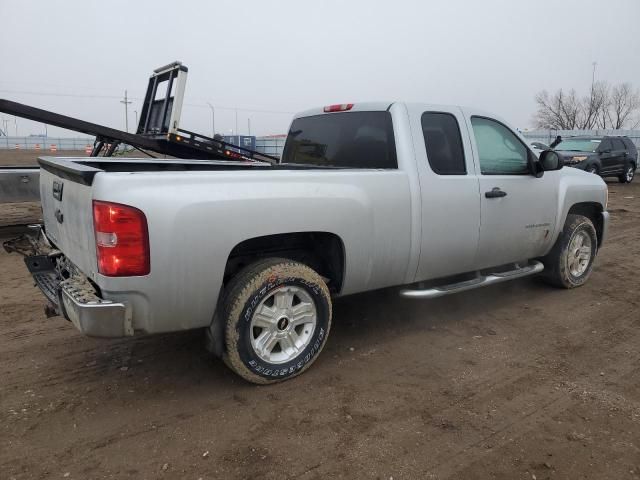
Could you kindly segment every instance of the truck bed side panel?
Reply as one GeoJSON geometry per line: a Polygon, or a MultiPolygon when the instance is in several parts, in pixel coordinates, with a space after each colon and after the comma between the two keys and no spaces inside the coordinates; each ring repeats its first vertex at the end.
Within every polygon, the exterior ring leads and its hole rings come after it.
{"type": "Polygon", "coordinates": [[[291,232],[322,231],[339,235],[345,247],[345,276],[342,293],[347,294],[404,283],[407,272],[411,232],[411,218],[409,185],[406,173],[396,170],[302,170],[304,171],[163,173],[111,173],[95,175],[94,198],[132,205],[142,210],[147,216],[150,237],[151,271],[147,277],[110,278],[97,275],[92,276],[107,299],[134,302],[134,326],[149,333],[202,327],[211,323],[229,254],[236,245],[245,240],[266,235],[291,232]]]}

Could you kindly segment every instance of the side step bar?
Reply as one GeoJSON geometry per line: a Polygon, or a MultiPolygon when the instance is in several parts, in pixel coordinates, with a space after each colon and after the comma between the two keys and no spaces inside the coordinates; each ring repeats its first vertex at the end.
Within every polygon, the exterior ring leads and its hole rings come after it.
{"type": "Polygon", "coordinates": [[[539,273],[544,270],[544,265],[538,261],[534,261],[526,266],[507,271],[485,275],[479,275],[475,278],[461,282],[424,289],[405,288],[400,291],[401,296],[409,298],[434,298],[499,283],[506,281],[539,273]]]}

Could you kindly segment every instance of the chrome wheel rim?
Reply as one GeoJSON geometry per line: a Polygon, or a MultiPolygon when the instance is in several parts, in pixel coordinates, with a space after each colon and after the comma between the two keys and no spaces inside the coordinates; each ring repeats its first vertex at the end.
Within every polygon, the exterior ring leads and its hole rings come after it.
{"type": "Polygon", "coordinates": [[[594,174],[598,173],[597,172],[597,168],[594,166],[590,166],[589,168],[588,166],[587,172],[594,174]]]}
{"type": "Polygon", "coordinates": [[[262,300],[253,313],[250,327],[250,335],[252,348],[259,358],[268,363],[277,364],[285,363],[297,357],[310,344],[317,322],[317,310],[314,301],[304,288],[293,286],[281,286],[272,291],[262,300]]]}
{"type": "Polygon", "coordinates": [[[569,244],[567,260],[567,266],[572,276],[577,277],[581,277],[586,271],[590,263],[592,254],[592,241],[590,236],[584,231],[580,231],[575,233],[569,244]]]}
{"type": "Polygon", "coordinates": [[[627,182],[631,182],[634,176],[634,169],[631,165],[627,170],[626,175],[626,180],[627,182]]]}

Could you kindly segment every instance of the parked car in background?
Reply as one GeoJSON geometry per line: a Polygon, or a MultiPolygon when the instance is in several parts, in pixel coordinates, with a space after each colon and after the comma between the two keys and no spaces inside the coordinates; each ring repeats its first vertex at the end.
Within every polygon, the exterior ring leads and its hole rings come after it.
{"type": "Polygon", "coordinates": [[[585,136],[583,137],[570,137],[562,140],[555,148],[565,163],[563,164],[605,177],[615,176],[623,183],[629,183],[633,180],[638,163],[638,151],[635,145],[627,136],[585,136]]]}
{"type": "Polygon", "coordinates": [[[545,150],[547,150],[551,147],[541,142],[537,141],[531,141],[533,142],[529,142],[529,145],[535,154],[539,157],[541,153],[545,150]]]}

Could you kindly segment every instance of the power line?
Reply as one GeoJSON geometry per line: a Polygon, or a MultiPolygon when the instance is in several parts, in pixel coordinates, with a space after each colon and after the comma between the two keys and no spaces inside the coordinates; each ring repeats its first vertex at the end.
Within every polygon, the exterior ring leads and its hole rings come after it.
{"type": "MultiPolygon", "coordinates": [[[[0,93],[7,93],[57,97],[85,98],[102,99],[116,99],[121,100],[122,96],[112,95],[100,95],[96,94],[92,95],[84,94],[62,93],[48,92],[43,92],[20,90],[0,89],[0,93]]],[[[247,108],[214,105],[216,109],[224,110],[250,112],[273,114],[293,115],[296,112],[247,108]]],[[[199,108],[209,108],[207,104],[185,103],[182,105],[199,108]]],[[[128,97],[128,100],[142,101],[143,97],[128,97]]]]}
{"type": "Polygon", "coordinates": [[[60,97],[86,98],[92,98],[115,99],[120,99],[120,96],[110,95],[93,95],[71,94],[60,93],[46,92],[39,92],[18,90],[0,89],[0,92],[7,93],[11,93],[33,95],[43,96],[60,97]]]}

